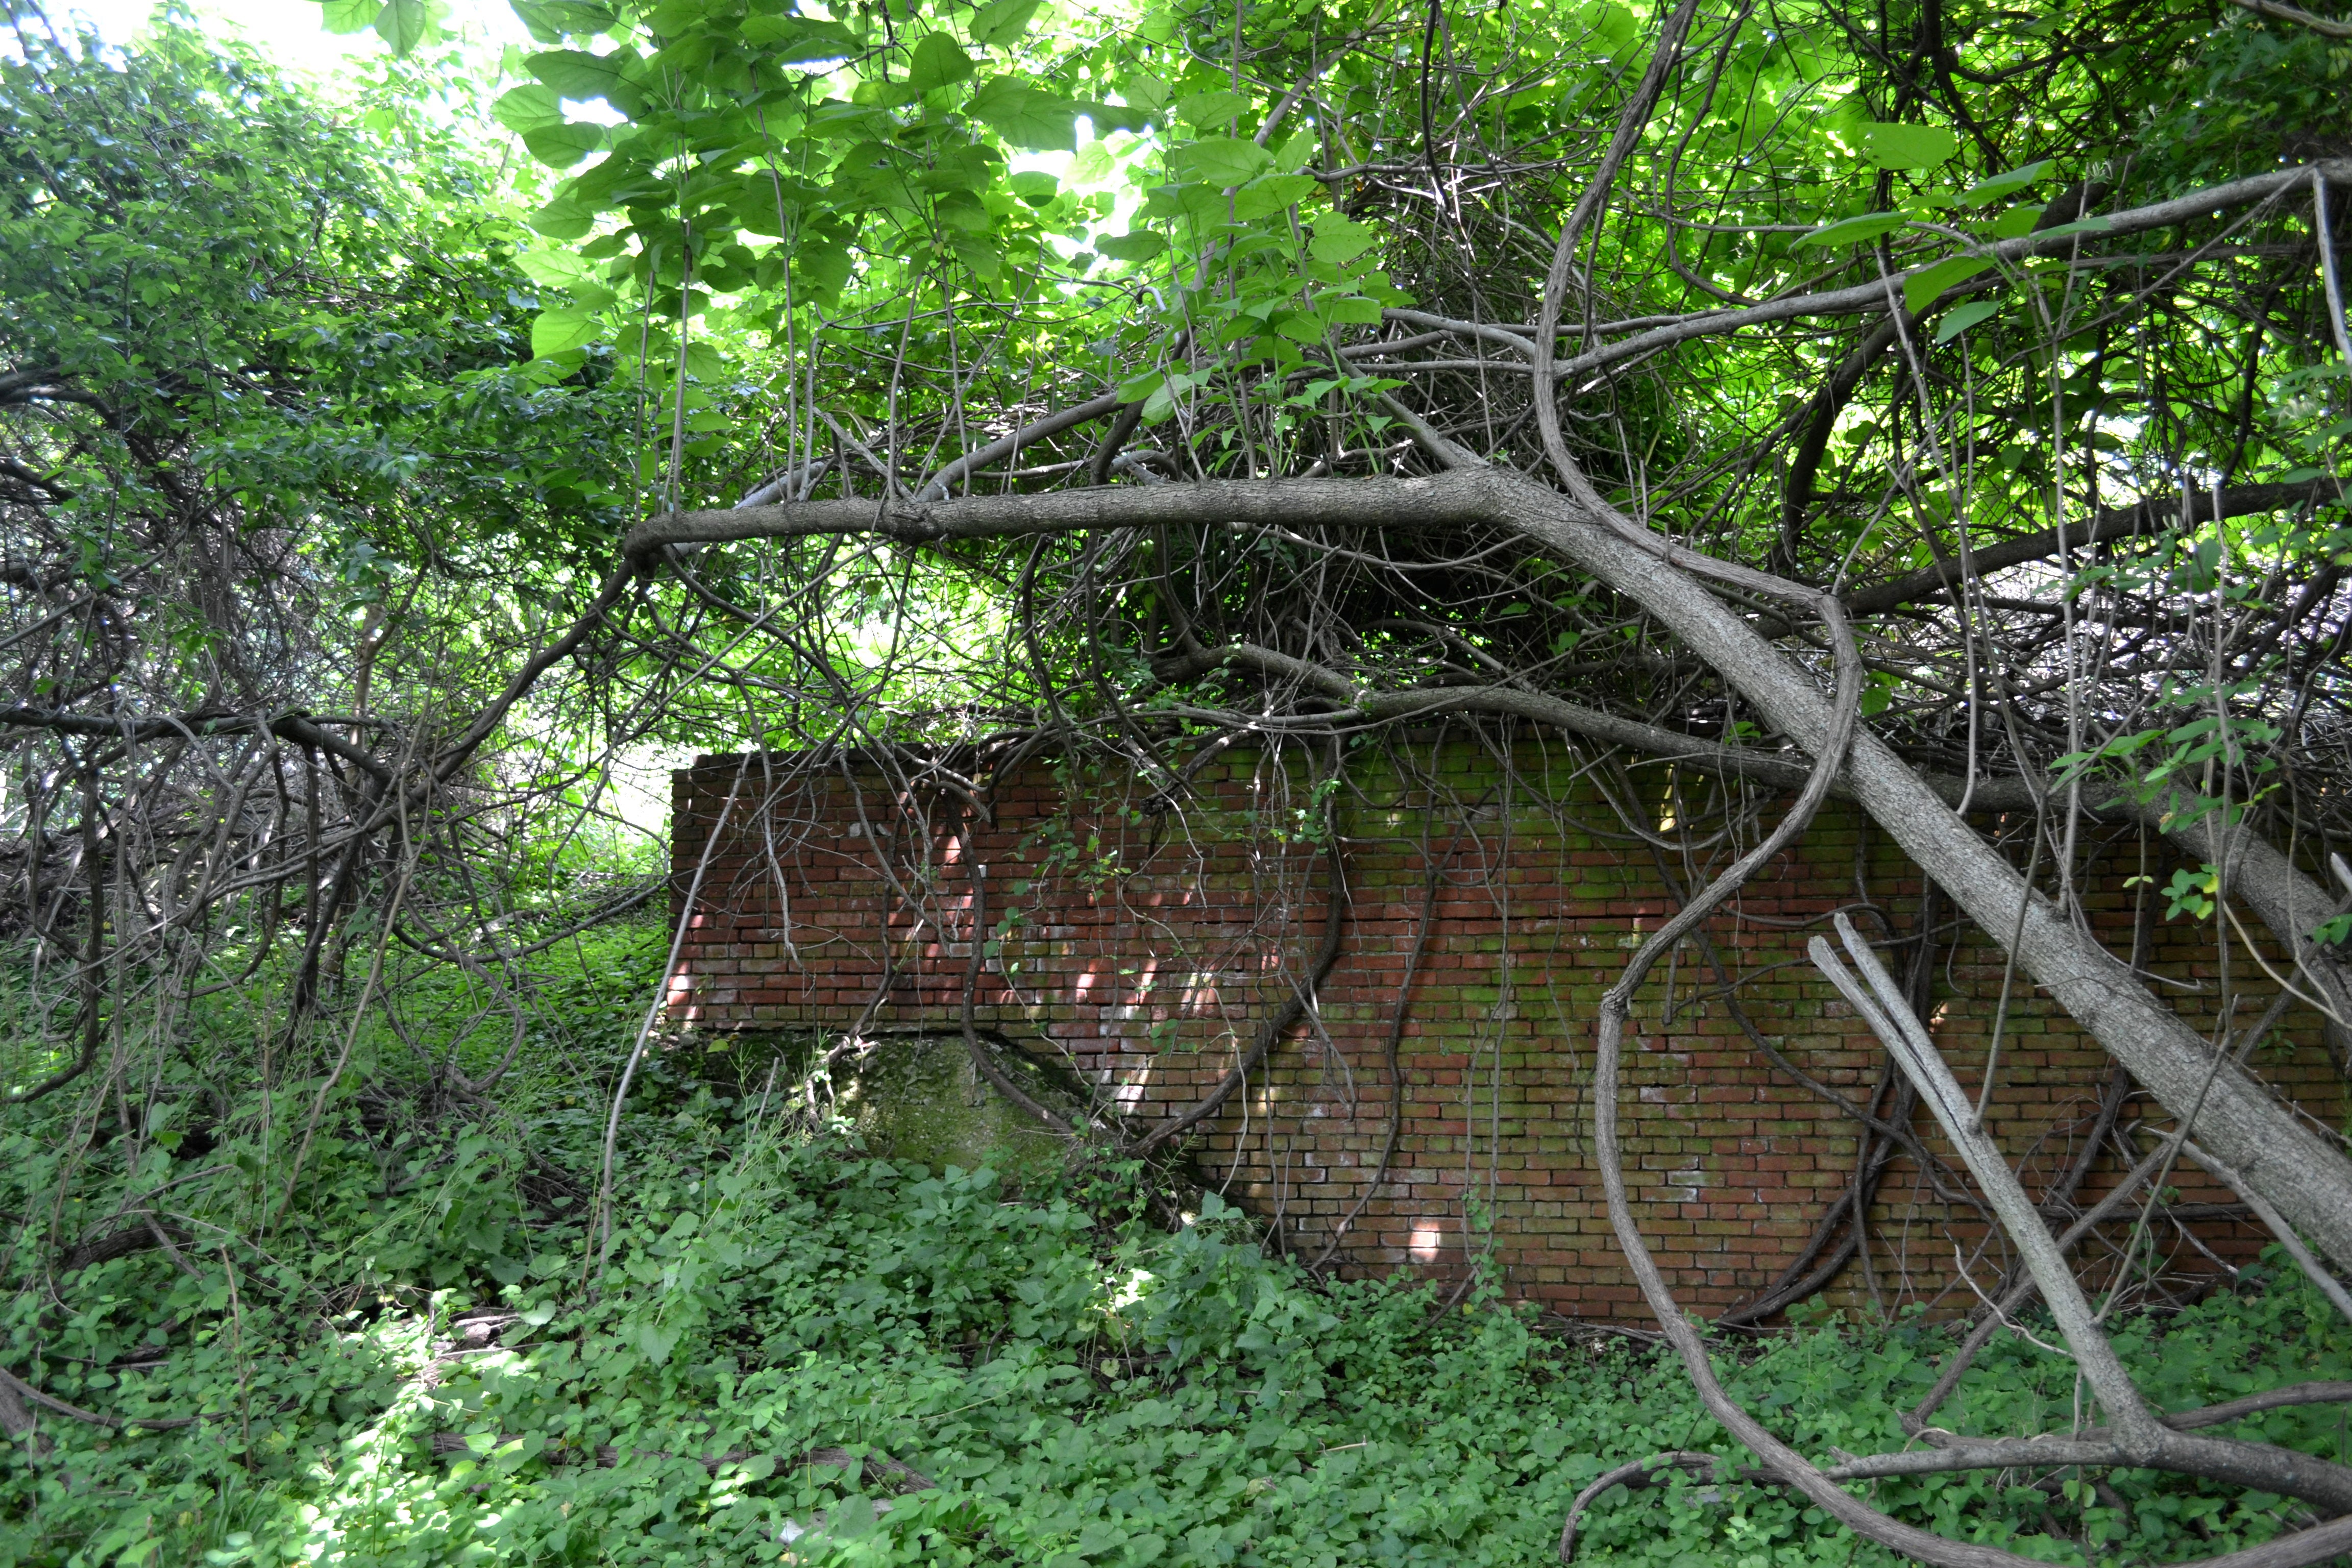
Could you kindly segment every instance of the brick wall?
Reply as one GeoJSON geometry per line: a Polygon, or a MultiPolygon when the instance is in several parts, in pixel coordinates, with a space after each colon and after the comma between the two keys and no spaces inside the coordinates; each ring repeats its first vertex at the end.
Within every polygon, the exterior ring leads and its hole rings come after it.
{"type": "MultiPolygon", "coordinates": [[[[1689,887],[1756,839],[1782,803],[1723,799],[1711,781],[1603,766],[1562,748],[1454,734],[1355,752],[1332,803],[1342,855],[1342,949],[1312,1011],[1191,1145],[1197,1178],[1264,1218],[1277,1244],[1313,1256],[1363,1196],[1402,1095],[1398,1146],[1387,1177],[1339,1244],[1336,1268],[1460,1278],[1475,1260],[1515,1293],[1576,1317],[1644,1318],[1614,1246],[1590,1159],[1588,1090],[1596,1004],[1637,939],[1675,908],[1664,874],[1689,887]]],[[[1334,897],[1307,761],[1233,749],[1202,763],[1172,806],[1130,772],[1031,757],[976,784],[950,758],[920,779],[850,758],[711,757],[675,774],[677,897],[702,876],[670,998],[674,1017],[700,1032],[955,1028],[969,966],[972,866],[987,867],[989,947],[974,995],[979,1018],[1029,1050],[1065,1058],[1138,1128],[1190,1104],[1219,1079],[1265,1016],[1304,981],[1334,897]]],[[[1632,1024],[1622,1125],[1641,1223],[1685,1306],[1711,1314],[1754,1296],[1794,1257],[1857,1166],[1857,1124],[1754,1044],[1729,999],[1792,1070],[1859,1102],[1878,1089],[1885,1053],[1803,958],[1803,941],[1841,908],[1882,939],[1897,973],[1919,944],[1923,888],[1915,868],[1856,813],[1835,807],[1707,929],[1652,973],[1632,1024]]],[[[2130,878],[2172,870],[2164,845],[2133,831],[2086,842],[2073,876],[2093,926],[2118,954],[2137,953],[2172,1004],[2210,1034],[2225,1006],[2241,1028],[2276,994],[2258,966],[2130,878]]],[[[2075,1160],[2110,1071],[2105,1057],[2021,975],[2007,1005],[1990,1121],[2039,1194],[2075,1160]]],[[[1875,1194],[1865,1256],[1842,1272],[1827,1300],[1956,1310],[1974,1304],[1955,1259],[1989,1283],[2000,1257],[1970,1209],[1940,1200],[1909,1155],[1897,1155],[1875,1194]]],[[[1979,1084],[2005,976],[2002,953],[1943,904],[1935,920],[1931,1026],[1963,1083],[1979,1084]]],[[[2179,1280],[2252,1257],[2263,1241],[2194,1170],[2183,1170],[2181,1224],[2158,1226],[2179,1280]]],[[[2253,1059],[2279,1092],[2332,1128],[2346,1110],[2315,1018],[2294,1010],[2253,1059]]],[[[2122,1168],[2106,1151],[2081,1191],[2087,1202],[2122,1168]]],[[[2141,1097],[2122,1120],[2162,1123],[2141,1097]]],[[[1939,1149],[1931,1116],[1910,1124],[1939,1149]]]]}

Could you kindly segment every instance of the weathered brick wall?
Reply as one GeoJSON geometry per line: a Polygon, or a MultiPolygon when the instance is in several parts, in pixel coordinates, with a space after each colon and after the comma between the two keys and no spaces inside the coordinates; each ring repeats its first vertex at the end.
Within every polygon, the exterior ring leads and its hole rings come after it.
{"type": "MultiPolygon", "coordinates": [[[[1761,833],[1753,813],[1725,840],[1722,806],[1671,795],[1662,771],[1601,772],[1566,750],[1455,736],[1355,753],[1334,803],[1343,874],[1341,951],[1312,1011],[1192,1144],[1198,1178],[1263,1217],[1279,1244],[1313,1256],[1365,1194],[1401,1093],[1402,1120],[1389,1174],[1339,1245],[1339,1268],[1458,1277],[1475,1260],[1517,1293],[1579,1317],[1645,1317],[1613,1245],[1591,1159],[1588,1091],[1596,1005],[1636,940],[1674,909],[1661,867],[1689,887],[1761,833]],[[1712,845],[1680,847],[1677,811],[1712,845]]],[[[677,896],[702,876],[671,995],[674,1016],[700,1031],[955,1028],[970,963],[971,868],[987,867],[989,943],[974,998],[978,1018],[1031,1051],[1063,1056],[1137,1127],[1188,1106],[1220,1078],[1267,1014],[1304,981],[1333,898],[1306,769],[1236,748],[1202,764],[1172,807],[1132,774],[1031,759],[978,787],[908,779],[850,759],[707,757],[675,777],[677,896]]],[[[1856,1123],[1769,1060],[1741,1028],[1706,949],[1693,941],[1654,972],[1635,1012],[1623,1113],[1630,1180],[1645,1232],[1686,1307],[1713,1313],[1755,1295],[1792,1258],[1857,1165],[1856,1123]]],[[[1898,972],[1920,933],[1922,884],[1915,869],[1856,814],[1834,808],[1708,928],[1739,1007],[1790,1068],[1857,1101],[1874,1093],[1885,1053],[1804,959],[1802,942],[1841,908],[1883,940],[1898,972]]],[[[2173,1004],[2210,1035],[2224,1006],[2242,1028],[2275,992],[2247,953],[2217,949],[2212,924],[2169,921],[2142,874],[2169,875],[2164,846],[2131,832],[2091,847],[2074,873],[2095,931],[2119,954],[2137,952],[2173,1004]]],[[[2111,1068],[2105,1056],[2021,975],[2008,1005],[1990,1121],[2040,1194],[2074,1160],[2111,1068]]],[[[1828,1293],[1830,1301],[1972,1306],[1957,1258],[1988,1281],[1998,1262],[1973,1212],[1941,1201],[1908,1156],[1898,1156],[1876,1193],[1867,1250],[1828,1293]]],[[[1937,914],[1931,1026],[1963,1083],[1979,1083],[2005,973],[2001,952],[1943,905],[1937,914]]],[[[2315,1018],[2296,1011],[2254,1058],[2263,1077],[2332,1128],[2346,1107],[2315,1018]]],[[[2181,1175],[2189,1227],[2158,1227],[2184,1274],[2251,1257],[2263,1241],[2194,1170],[2181,1175]]],[[[2121,1168],[2106,1152],[2082,1191],[2087,1201],[2121,1168]]],[[[2139,1098],[2124,1122],[2163,1119],[2139,1098]]],[[[1941,1147],[1924,1110],[1911,1125],[1941,1147]]]]}

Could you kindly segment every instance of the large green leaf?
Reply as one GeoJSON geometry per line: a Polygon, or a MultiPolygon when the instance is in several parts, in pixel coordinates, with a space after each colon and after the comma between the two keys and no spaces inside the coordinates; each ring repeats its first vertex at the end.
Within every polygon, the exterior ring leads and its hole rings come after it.
{"type": "Polygon", "coordinates": [[[530,83],[512,89],[501,96],[492,106],[493,117],[503,126],[519,134],[525,134],[564,121],[560,100],[554,89],[541,83],[530,83]]]}
{"type": "Polygon", "coordinates": [[[976,91],[970,106],[971,112],[1014,147],[1034,151],[1072,151],[1076,145],[1075,124],[1081,107],[1075,102],[1023,86],[1015,79],[1002,76],[990,79],[976,91]]]}
{"type": "Polygon", "coordinates": [[[616,20],[613,6],[592,0],[509,0],[512,10],[537,41],[547,44],[560,43],[567,35],[588,36],[611,28],[616,20]]]}
{"type": "Polygon", "coordinates": [[[1171,105],[1171,114],[1183,123],[1204,129],[1223,129],[1247,107],[1249,100],[1238,92],[1221,89],[1191,95],[1171,105]]]}
{"type": "Polygon", "coordinates": [[[971,42],[983,46],[1007,46],[1017,40],[1026,29],[1040,6],[1042,0],[992,0],[983,5],[969,25],[971,42]]]}
{"type": "Polygon", "coordinates": [[[439,34],[439,24],[446,10],[446,0],[386,0],[373,22],[374,30],[391,46],[395,54],[404,56],[439,34]]]}
{"type": "Polygon", "coordinates": [[[1094,247],[1097,254],[1113,260],[1127,262],[1148,260],[1168,249],[1168,240],[1158,232],[1148,228],[1133,230],[1125,235],[1097,237],[1094,247]]]}
{"type": "Polygon", "coordinates": [[[531,331],[531,345],[534,357],[541,358],[583,347],[597,339],[599,330],[598,323],[589,312],[577,307],[563,307],[544,311],[533,321],[531,331]]]}
{"type": "Polygon", "coordinates": [[[573,197],[560,196],[530,215],[528,220],[530,227],[548,237],[567,241],[583,238],[595,225],[595,209],[573,197]]]}
{"type": "Polygon", "coordinates": [[[1319,181],[1303,174],[1267,174],[1245,184],[1234,195],[1234,216],[1237,220],[1248,221],[1284,210],[1321,189],[1319,181]]]}
{"type": "Polygon", "coordinates": [[[538,161],[557,168],[570,168],[604,146],[604,128],[597,124],[565,121],[531,130],[521,136],[526,147],[538,161]]]}
{"type": "Polygon", "coordinates": [[[1317,219],[1308,249],[1314,259],[1335,264],[1343,264],[1360,256],[1376,242],[1378,232],[1372,225],[1353,221],[1335,214],[1317,219]]]}
{"type": "Polygon", "coordinates": [[[627,74],[635,58],[623,50],[604,57],[575,49],[536,53],[525,62],[535,76],[562,98],[581,101],[603,99],[622,114],[634,118],[645,112],[647,101],[627,74]]]}
{"type": "Polygon", "coordinates": [[[1024,171],[1012,174],[1010,183],[1014,195],[1022,201],[1033,206],[1043,207],[1052,203],[1059,193],[1059,182],[1053,174],[1041,171],[1024,171]]]}
{"type": "Polygon", "coordinates": [[[1955,257],[1937,263],[1906,278],[1905,283],[1906,308],[1916,314],[1949,288],[1979,274],[1993,265],[1989,259],[1970,257],[1955,257]]]}
{"type": "Polygon", "coordinates": [[[825,301],[835,300],[853,272],[853,258],[845,247],[831,237],[820,237],[801,242],[792,252],[789,268],[796,286],[825,301]]]}
{"type": "Polygon", "coordinates": [[[973,62],[953,37],[943,32],[934,32],[920,38],[911,51],[907,86],[917,93],[929,92],[971,78],[974,73],[973,62]]]}
{"type": "Polygon", "coordinates": [[[1979,181],[1959,193],[1958,200],[1966,205],[1979,205],[2011,195],[2032,184],[2047,174],[2052,166],[2052,160],[2043,159],[1979,181]]]}
{"type": "Polygon", "coordinates": [[[373,26],[379,14],[383,8],[383,0],[322,0],[322,21],[325,31],[336,35],[352,35],[365,31],[373,26]]]}
{"type": "Polygon", "coordinates": [[[1858,153],[1874,166],[1888,169],[1915,169],[1933,167],[1955,156],[1960,146],[1958,135],[1942,127],[1896,122],[1866,122],[1856,128],[1852,137],[1858,153]]]}
{"type": "Polygon", "coordinates": [[[995,246],[978,237],[959,236],[951,241],[951,247],[960,259],[983,280],[992,283],[998,280],[1003,272],[1003,256],[995,246]]]}
{"type": "Polygon", "coordinates": [[[1242,185],[1271,164],[1271,154],[1255,142],[1234,137],[1209,138],[1179,148],[1170,154],[1171,168],[1185,180],[1200,180],[1222,188],[1242,185]]]}
{"type": "Polygon", "coordinates": [[[2001,300],[1976,300],[1955,307],[1941,321],[1935,335],[1935,342],[1941,343],[1979,324],[1998,313],[2003,306],[2001,300]]]}
{"type": "Polygon", "coordinates": [[[1836,247],[1869,241],[1902,226],[1907,220],[1901,213],[1874,213],[1848,218],[1824,226],[1799,237],[1795,243],[1800,247],[1808,246],[1836,247]]]}

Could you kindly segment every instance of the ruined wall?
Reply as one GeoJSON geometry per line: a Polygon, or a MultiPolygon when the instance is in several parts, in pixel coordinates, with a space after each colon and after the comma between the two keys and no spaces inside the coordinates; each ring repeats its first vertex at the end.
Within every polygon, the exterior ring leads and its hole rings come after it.
{"type": "MultiPolygon", "coordinates": [[[[1265,1219],[1276,1244],[1313,1257],[1362,1198],[1402,1096],[1395,1153],[1386,1178],[1339,1244],[1336,1268],[1458,1278],[1475,1261],[1516,1293],[1577,1317],[1645,1317],[1617,1255],[1589,1155],[1591,1020],[1634,941],[1675,908],[1664,876],[1690,887],[1756,839],[1780,803],[1725,801],[1712,782],[1611,769],[1532,741],[1508,748],[1459,733],[1355,752],[1330,802],[1339,844],[1341,951],[1309,1014],[1191,1145],[1199,1179],[1265,1219]],[[1712,844],[1681,847],[1676,816],[1712,844]]],[[[1029,758],[987,776],[951,758],[925,780],[853,758],[709,757],[675,775],[677,898],[702,876],[671,994],[672,1016],[698,1032],[955,1029],[970,970],[972,867],[988,868],[987,943],[973,994],[977,1019],[1026,1050],[1066,1060],[1136,1129],[1192,1104],[1307,973],[1335,895],[1307,763],[1234,748],[1202,763],[1172,802],[1129,772],[1029,758]]],[[[1885,1053],[1803,958],[1802,942],[1841,908],[1882,940],[1898,974],[1919,951],[1923,889],[1915,869],[1855,813],[1835,807],[1708,928],[1655,970],[1636,1010],[1623,1115],[1632,1187],[1645,1231],[1686,1307],[1713,1313],[1754,1297],[1795,1257],[1858,1165],[1857,1123],[1771,1060],[1743,1028],[1730,999],[1790,1069],[1858,1102],[1879,1091],[1885,1053]]],[[[2118,954],[2137,953],[2172,1003],[2209,1033],[2224,1009],[2243,1028],[2275,991],[2244,950],[2220,950],[2211,922],[2169,921],[2155,888],[2173,868],[2163,845],[2131,830],[2092,847],[2074,877],[2096,931],[2118,954]]],[[[2105,1057],[2021,975],[2007,1007],[1990,1122],[2042,1194],[2076,1161],[2111,1071],[2105,1057]]],[[[1875,1192],[1867,1247],[1825,1299],[1952,1310],[1974,1304],[1956,1261],[1989,1283],[2000,1258],[1972,1210],[1941,1200],[1909,1155],[1897,1155],[1875,1192]]],[[[1934,917],[1931,1026],[1963,1082],[1979,1082],[2005,975],[2001,952],[1943,905],[1934,917]]],[[[2263,1242],[2222,1192],[2184,1170],[2178,1222],[2155,1227],[2181,1279],[2252,1257],[2263,1242]]],[[[2309,1015],[2295,1010],[2253,1059],[2269,1083],[2331,1128],[2343,1118],[2342,1085],[2309,1015]]],[[[2088,1202],[2122,1166],[2106,1149],[2080,1191],[2088,1202]]],[[[2144,1097],[2126,1104],[2124,1125],[2163,1117],[2144,1097]]],[[[1924,1110],[1910,1124],[1938,1147],[1924,1110]]]]}

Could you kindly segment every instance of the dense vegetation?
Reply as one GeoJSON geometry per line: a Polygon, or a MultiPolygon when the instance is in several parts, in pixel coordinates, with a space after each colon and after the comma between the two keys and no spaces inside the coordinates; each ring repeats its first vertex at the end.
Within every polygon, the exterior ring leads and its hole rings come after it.
{"type": "MultiPolygon", "coordinates": [[[[2338,485],[2352,350],[2336,258],[2352,166],[2351,27],[2274,0],[2002,7],[1940,0],[1478,5],[517,0],[538,47],[493,63],[446,36],[425,0],[329,0],[321,19],[395,45],[361,80],[315,91],[169,17],[128,53],[80,40],[18,0],[0,50],[0,940],[5,1552],[38,1563],[696,1559],[1271,1563],[1542,1560],[1580,1489],[1620,1461],[1656,1461],[1659,1488],[1600,1497],[1579,1551],[1643,1562],[2177,1560],[2275,1540],[2280,1568],[2352,1547],[2344,1321],[2319,1295],[2352,1260],[2352,1157],[2268,1093],[2254,1048],[2299,997],[2352,1061],[2352,916],[2325,884],[2346,832],[2352,552],[2338,485]],[[1639,938],[1596,1026],[1593,1142],[1617,1238],[1670,1350],[1397,1285],[1322,1283],[1260,1254],[1230,1212],[1169,1226],[1182,1161],[1147,1125],[1112,1128],[1051,1191],[864,1160],[800,1084],[700,1071],[663,1031],[659,858],[616,804],[666,749],[768,747],[776,768],[830,768],[845,745],[970,804],[1013,755],[1109,756],[1183,801],[1186,758],[1247,734],[1340,784],[1350,742],[1431,718],[1557,729],[1615,767],[1672,764],[1675,817],[1623,825],[1694,873],[1681,913],[1639,938]],[[2272,1220],[2283,1250],[2201,1303],[2155,1295],[2133,1234],[2095,1310],[2012,1172],[1984,1153],[1918,1020],[1935,998],[1932,921],[1897,986],[1857,938],[1816,951],[1960,1152],[1936,1173],[1999,1210],[2022,1261],[1985,1293],[2051,1309],[1981,1345],[1935,1432],[1904,1422],[1947,1331],[1912,1320],[1706,1342],[1652,1270],[1614,1149],[1619,1037],[1652,966],[1786,844],[1843,786],[1969,919],[2116,1056],[2172,1145],[2112,1224],[2150,1214],[2189,1131],[2272,1220]],[[2210,935],[2224,974],[2264,927],[2287,994],[2200,1035],[2089,935],[2074,876],[2093,823],[2137,822],[2189,858],[2161,901],[2210,935]],[[2270,1406],[2189,1436],[2181,1412],[2294,1384],[2270,1406]]],[[[949,930],[968,894],[918,820],[897,879],[909,912],[949,930]]]]}
{"type": "MultiPolygon", "coordinates": [[[[642,1085],[625,1122],[628,1196],[605,1258],[587,1221],[604,1118],[564,1078],[510,1083],[499,1116],[435,1137],[383,1101],[417,1084],[388,1061],[368,1064],[373,1089],[317,1139],[292,1204],[262,1174],[309,1107],[192,1106],[156,1128],[148,1165],[89,1173],[60,1210],[59,1112],[13,1127],[0,1144],[0,1205],[39,1218],[17,1230],[16,1262],[80,1237],[100,1260],[61,1259],[52,1295],[17,1294],[0,1330],[6,1364],[124,1429],[47,1415],[0,1470],[0,1561],[34,1564],[588,1563],[1549,1563],[1570,1500],[1606,1468],[1663,1450],[1738,1452],[1654,1348],[1513,1311],[1484,1291],[1453,1307],[1427,1288],[1316,1282],[1261,1252],[1245,1220],[1206,1194],[1198,1222],[1171,1237],[1149,1221],[1134,1169],[1102,1165],[1017,1194],[989,1173],[932,1172],[866,1158],[755,1060],[709,1077],[680,1057],[642,1085]],[[177,1248],[103,1256],[140,1205],[168,1225],[177,1248]]],[[[2158,1559],[2273,1538],[2294,1512],[2278,1500],[2127,1475],[2097,1490],[2071,1476],[1879,1483],[1882,1506],[2062,1563],[2116,1551],[2158,1559]]],[[[2180,1315],[2135,1323],[2117,1338],[2153,1397],[2179,1409],[2352,1369],[2352,1329],[2300,1281],[2259,1269],[2180,1315]]],[[[1722,1349],[1742,1396],[1815,1449],[1900,1445],[1892,1409],[1918,1400],[1950,1335],[1914,1322],[1833,1325],[1722,1349]]],[[[1665,1487],[1601,1498],[1580,1532],[1580,1562],[1729,1564],[1872,1562],[1798,1499],[1754,1482],[1709,1487],[1678,1473],[1665,1487]]],[[[2075,1399],[2071,1367],[2015,1338],[1981,1359],[1943,1419],[1988,1431],[2032,1431],[2075,1399]]],[[[639,927],[544,969],[587,1044],[623,1036],[662,933],[639,927]]],[[[2271,1438],[2331,1456],[2341,1443],[2339,1411],[2276,1411],[2258,1423],[2271,1438]]],[[[127,1140],[113,1127],[89,1152],[104,1167],[127,1140]]]]}

